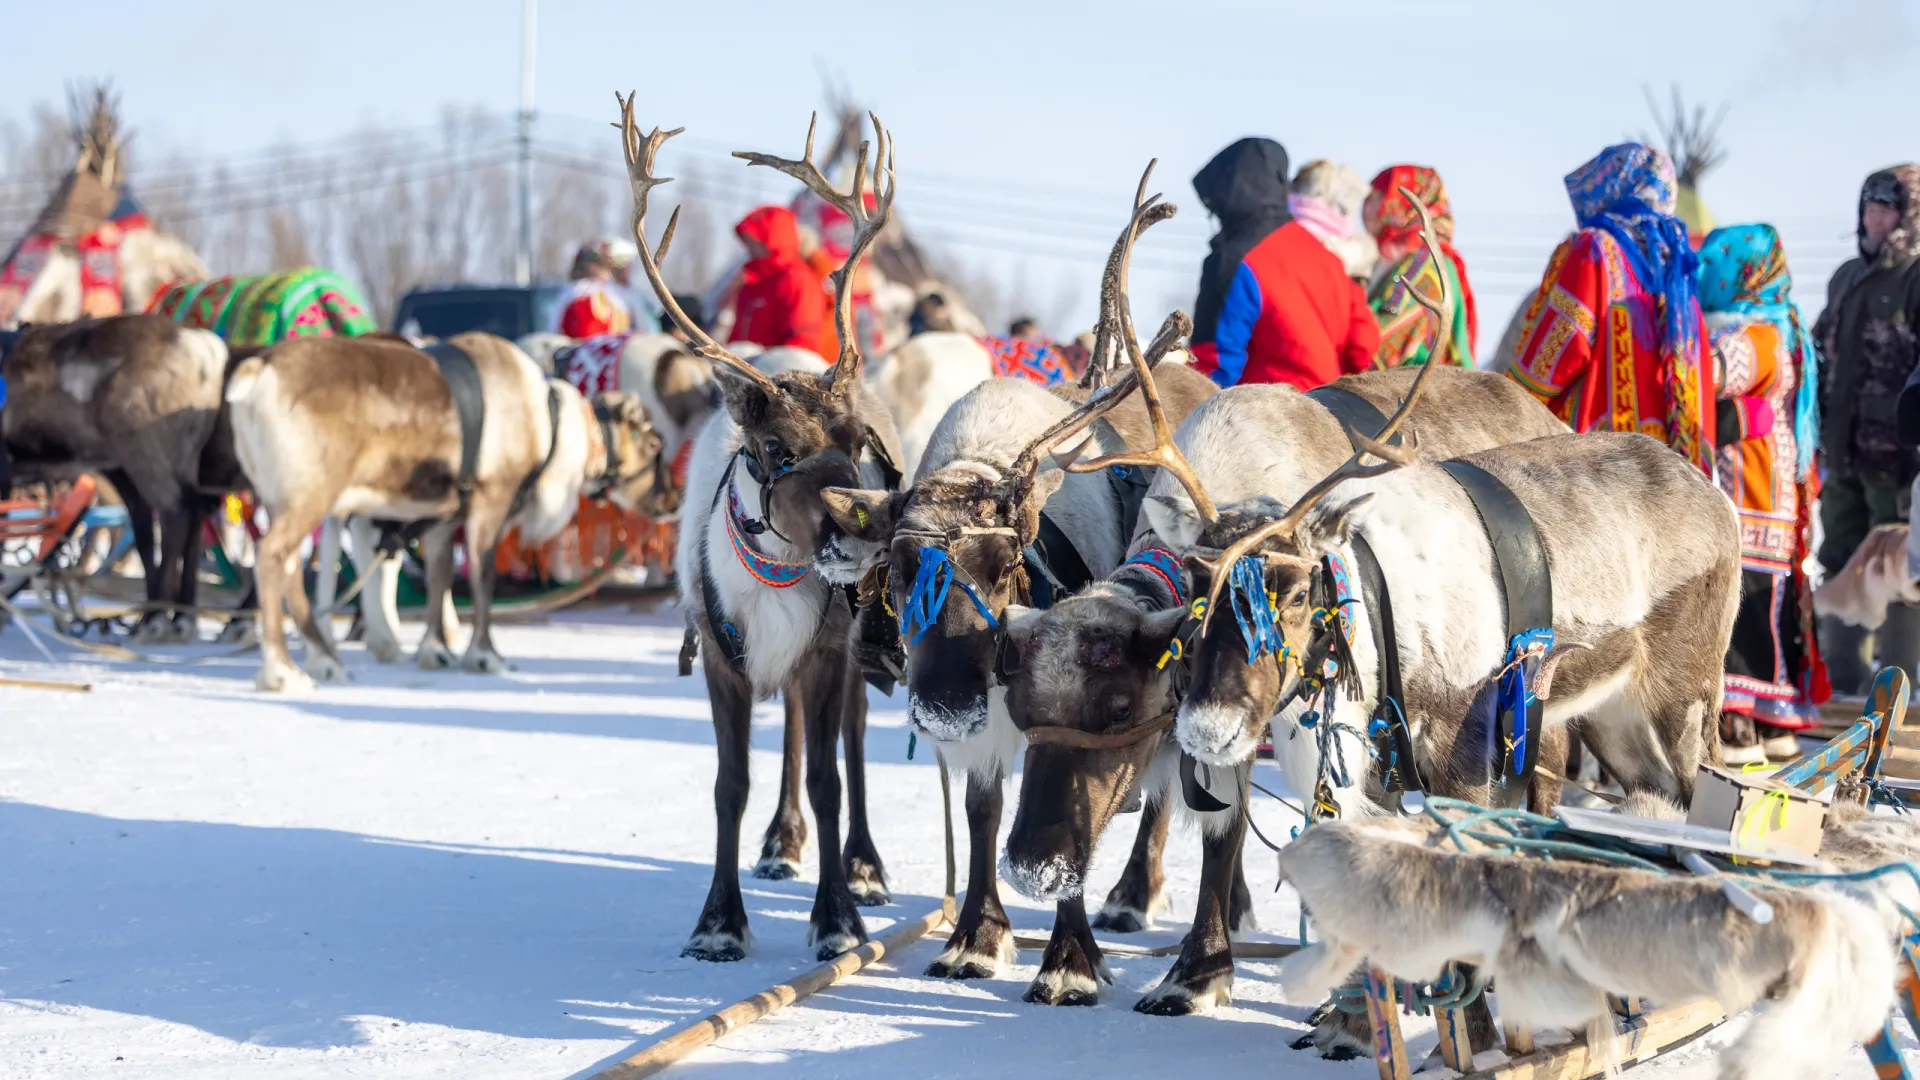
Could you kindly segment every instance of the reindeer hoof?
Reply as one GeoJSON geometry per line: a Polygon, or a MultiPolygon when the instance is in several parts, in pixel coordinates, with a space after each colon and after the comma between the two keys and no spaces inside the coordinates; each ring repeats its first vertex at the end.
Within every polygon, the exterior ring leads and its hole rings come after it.
{"type": "Polygon", "coordinates": [[[247,618],[235,618],[228,621],[217,636],[216,641],[221,644],[241,646],[259,646],[260,640],[258,624],[254,620],[247,618]]]}
{"type": "Polygon", "coordinates": [[[820,961],[830,961],[856,948],[866,940],[865,935],[842,931],[837,931],[821,935],[810,934],[810,943],[816,947],[816,958],[820,961]]]}
{"type": "Polygon", "coordinates": [[[931,962],[924,973],[927,977],[960,981],[991,978],[995,973],[996,969],[994,965],[977,959],[965,958],[952,962],[943,956],[931,962]]]}
{"type": "Polygon", "coordinates": [[[1342,1061],[1357,1060],[1367,1055],[1349,1046],[1342,1044],[1329,1049],[1322,1054],[1323,1060],[1336,1061],[1342,1061]]]}
{"type": "Polygon", "coordinates": [[[783,857],[764,857],[753,868],[752,877],[768,880],[791,880],[799,877],[799,868],[797,862],[783,857]]]}
{"type": "Polygon", "coordinates": [[[153,645],[169,643],[171,631],[171,623],[163,614],[156,612],[148,615],[136,626],[129,636],[130,643],[137,645],[153,645]]]}
{"type": "Polygon", "coordinates": [[[1173,981],[1164,982],[1149,992],[1135,1006],[1135,1011],[1150,1015],[1167,1016],[1181,1016],[1207,1013],[1220,1006],[1231,1004],[1231,976],[1210,980],[1203,988],[1196,990],[1184,983],[1173,981]]]}
{"type": "Polygon", "coordinates": [[[309,691],[314,688],[314,683],[306,673],[290,665],[277,663],[268,663],[263,665],[256,677],[255,684],[258,690],[266,692],[294,692],[309,691]]]}
{"type": "Polygon", "coordinates": [[[1288,1043],[1289,1048],[1296,1051],[1305,1050],[1314,1048],[1314,1033],[1310,1030],[1305,1034],[1288,1043]]]}
{"type": "Polygon", "coordinates": [[[512,665],[497,653],[490,651],[470,651],[462,658],[461,667],[468,672],[482,674],[504,674],[513,670],[512,665]]]}
{"type": "Polygon", "coordinates": [[[721,932],[695,934],[681,952],[681,956],[708,962],[734,962],[744,959],[747,954],[748,942],[744,936],[721,932]]]}
{"type": "Polygon", "coordinates": [[[169,644],[195,644],[199,638],[199,631],[197,617],[189,613],[175,613],[167,628],[165,642],[169,644]]]}
{"type": "Polygon", "coordinates": [[[349,681],[348,674],[338,660],[321,654],[308,658],[303,666],[305,673],[316,683],[345,683],[349,681]]]}
{"type": "Polygon", "coordinates": [[[1151,924],[1139,910],[1128,907],[1109,906],[1102,909],[1091,921],[1091,929],[1120,934],[1138,933],[1150,928],[1151,924]]]}
{"type": "Polygon", "coordinates": [[[881,870],[864,859],[850,859],[847,871],[849,888],[857,905],[865,907],[882,906],[890,903],[890,896],[881,870]]]}
{"type": "Polygon", "coordinates": [[[369,654],[373,656],[376,661],[382,664],[392,664],[400,661],[403,655],[403,651],[399,643],[395,639],[382,637],[377,639],[370,638],[366,642],[366,647],[369,654]]]}
{"type": "Polygon", "coordinates": [[[455,658],[449,649],[443,644],[436,642],[423,642],[416,654],[416,665],[425,670],[447,670],[455,667],[455,658]]]}
{"type": "Polygon", "coordinates": [[[1098,1004],[1101,987],[1099,980],[1084,973],[1064,970],[1050,971],[1043,970],[1022,996],[1023,1001],[1034,1004],[1057,1006],[1091,1006],[1098,1004]]]}

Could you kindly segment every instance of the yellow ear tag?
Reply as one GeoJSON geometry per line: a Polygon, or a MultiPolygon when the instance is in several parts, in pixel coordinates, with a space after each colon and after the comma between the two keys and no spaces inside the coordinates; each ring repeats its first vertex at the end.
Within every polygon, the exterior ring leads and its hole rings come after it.
{"type": "Polygon", "coordinates": [[[857,520],[860,525],[864,528],[869,522],[869,517],[864,507],[856,505],[854,508],[857,520]]]}

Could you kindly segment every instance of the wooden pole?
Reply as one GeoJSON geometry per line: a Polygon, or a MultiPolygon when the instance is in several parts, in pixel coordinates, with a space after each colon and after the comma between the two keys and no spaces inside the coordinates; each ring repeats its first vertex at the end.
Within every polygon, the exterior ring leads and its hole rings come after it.
{"type": "Polygon", "coordinates": [[[951,912],[950,901],[916,920],[895,927],[850,952],[701,1019],[694,1024],[591,1076],[588,1080],[634,1080],[655,1075],[688,1054],[745,1025],[750,1024],[851,975],[892,952],[899,951],[947,921],[951,912]]]}
{"type": "Polygon", "coordinates": [[[62,682],[0,677],[0,686],[44,690],[74,692],[90,692],[92,688],[91,684],[62,682]]]}

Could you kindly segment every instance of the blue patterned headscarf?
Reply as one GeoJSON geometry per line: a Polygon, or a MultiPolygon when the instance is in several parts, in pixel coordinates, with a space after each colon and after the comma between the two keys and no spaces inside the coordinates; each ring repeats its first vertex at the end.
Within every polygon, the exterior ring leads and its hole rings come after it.
{"type": "Polygon", "coordinates": [[[1579,227],[1603,230],[1617,240],[1641,285],[1667,301],[1661,351],[1670,364],[1690,364],[1697,354],[1702,336],[1696,286],[1697,260],[1689,241],[1687,228],[1675,214],[1677,186],[1674,166],[1667,154],[1637,143],[1624,143],[1610,147],[1564,178],[1579,227]]]}
{"type": "Polygon", "coordinates": [[[1798,446],[1797,477],[1804,480],[1810,472],[1819,434],[1816,412],[1819,354],[1791,297],[1792,280],[1777,229],[1764,223],[1717,228],[1705,238],[1700,254],[1699,296],[1703,310],[1711,315],[1725,314],[1747,321],[1765,321],[1775,324],[1799,364],[1793,428],[1798,446]]]}

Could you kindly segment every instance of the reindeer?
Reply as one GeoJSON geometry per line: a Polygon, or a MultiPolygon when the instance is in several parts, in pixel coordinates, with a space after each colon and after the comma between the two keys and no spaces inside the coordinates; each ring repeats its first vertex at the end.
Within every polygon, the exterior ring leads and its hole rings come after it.
{"type": "MultiPolygon", "coordinates": [[[[905,612],[909,723],[935,743],[945,763],[966,772],[970,851],[967,893],[946,948],[926,970],[934,978],[988,978],[1014,955],[1010,923],[999,899],[993,858],[1003,804],[1003,785],[1020,747],[997,676],[1001,618],[1010,605],[1073,587],[1119,564],[1137,512],[1107,475],[1068,475],[1047,453],[1059,441],[1093,429],[1060,459],[1068,460],[1089,447],[1113,454],[1146,432],[1147,416],[1130,394],[1134,376],[1081,403],[1017,377],[983,381],[950,409],[935,428],[912,488],[906,492],[828,490],[824,498],[843,534],[885,560],[882,572],[893,610],[905,612]]],[[[1109,977],[1093,937],[1081,896],[1058,903],[1053,935],[1026,1001],[1047,1004],[1093,1004],[1109,977]]],[[[1102,285],[1101,336],[1110,344],[1128,307],[1124,280],[1132,244],[1141,230],[1172,215],[1173,206],[1144,197],[1151,165],[1136,194],[1133,213],[1108,262],[1102,285]]],[[[1155,804],[1146,808],[1132,859],[1115,893],[1132,897],[1143,918],[1111,929],[1140,930],[1163,890],[1158,871],[1167,822],[1155,804]]],[[[1161,371],[1176,417],[1215,392],[1212,382],[1177,362],[1161,371]]],[[[1173,351],[1185,326],[1173,319],[1148,351],[1150,365],[1173,351]]]]}
{"type": "MultiPolygon", "coordinates": [[[[1423,777],[1429,793],[1486,802],[1504,786],[1510,748],[1493,749],[1493,713],[1511,650],[1498,565],[1478,508],[1446,469],[1416,462],[1417,436],[1392,444],[1430,377],[1424,370],[1378,437],[1349,433],[1360,450],[1286,507],[1267,497],[1219,508],[1189,469],[1187,494],[1147,504],[1156,533],[1186,557],[1196,592],[1208,597],[1191,643],[1191,679],[1172,727],[1182,750],[1202,767],[1241,771],[1270,717],[1281,714],[1275,755],[1294,786],[1315,805],[1349,817],[1372,813],[1389,777],[1366,762],[1373,716],[1401,716],[1407,756],[1395,775],[1423,777]],[[1382,701],[1385,667],[1374,640],[1375,599],[1337,597],[1334,562],[1354,567],[1362,544],[1380,569],[1380,593],[1390,597],[1401,693],[1391,706],[1382,701]],[[1339,652],[1344,695],[1330,692],[1317,706],[1311,736],[1300,728],[1327,659],[1339,652]]],[[[1686,801],[1698,765],[1716,750],[1723,655],[1738,599],[1738,537],[1730,504],[1703,475],[1653,440],[1636,434],[1554,435],[1461,457],[1500,481],[1532,519],[1552,574],[1554,653],[1521,657],[1544,709],[1541,760],[1564,773],[1565,734],[1572,729],[1625,788],[1686,801]]],[[[1330,1054],[1360,1043],[1349,1026],[1335,1023],[1313,1037],[1330,1054]]],[[[1490,1016],[1468,1017],[1475,1047],[1492,1045],[1490,1016]]],[[[1557,799],[1558,787],[1535,784],[1535,809],[1546,810],[1557,799]]],[[[1441,302],[1417,296],[1438,315],[1441,302]]]]}
{"type": "MultiPolygon", "coordinates": [[[[697,650],[707,679],[719,756],[715,793],[717,840],[713,885],[683,955],[709,961],[738,961],[752,944],[738,874],[740,824],[750,784],[748,754],[752,703],[780,691],[785,697],[790,735],[797,729],[805,745],[805,783],[818,828],[819,879],[807,939],[823,960],[844,953],[867,939],[857,906],[887,903],[884,869],[870,837],[864,797],[865,692],[849,639],[853,616],[846,593],[815,566],[836,534],[821,495],[825,488],[897,484],[880,478],[898,458],[897,440],[887,412],[862,385],[864,362],[852,318],[852,282],[859,262],[889,218],[895,193],[892,139],[875,118],[875,142],[860,145],[850,193],[835,188],[815,165],[811,124],[802,160],[749,152],[735,155],[794,177],[847,214],[856,228],[847,262],[832,275],[840,353],[831,368],[818,374],[795,367],[770,376],[713,341],[678,305],[659,270],[677,223],[676,209],[655,251],[643,231],[650,190],[669,180],[653,175],[659,147],[681,130],[638,132],[631,94],[620,102],[624,153],[635,205],[632,222],[642,270],[672,319],[699,355],[715,363],[725,408],[710,419],[695,440],[677,556],[683,607],[691,614],[683,673],[697,650]],[[840,784],[834,742],[844,734],[850,814],[845,851],[840,843],[840,784]],[[864,202],[869,179],[876,196],[872,210],[864,202]]],[[[777,816],[763,846],[771,858],[797,859],[802,822],[777,816]]],[[[790,769],[782,783],[799,786],[790,769]]]]}
{"type": "MultiPolygon", "coordinates": [[[[1168,656],[1169,643],[1187,618],[1187,575],[1148,519],[1131,543],[1129,560],[1100,583],[1044,612],[1016,607],[1006,613],[1007,655],[1018,657],[1006,696],[1012,720],[1031,740],[1018,808],[1006,849],[1003,873],[1025,894],[1040,900],[1079,895],[1095,841],[1133,790],[1166,791],[1180,766],[1179,746],[1165,734],[1179,700],[1184,666],[1168,656]]],[[[1160,466],[1146,507],[1167,506],[1177,485],[1241,499],[1296,496],[1352,452],[1335,407],[1350,408],[1354,396],[1382,414],[1404,398],[1417,375],[1404,369],[1345,377],[1333,385],[1337,395],[1318,398],[1278,385],[1235,387],[1201,404],[1174,435],[1161,407],[1151,373],[1139,375],[1154,429],[1153,450],[1068,465],[1074,472],[1130,464],[1160,466]]],[[[1142,1012],[1179,1016],[1229,1002],[1233,971],[1228,939],[1249,909],[1238,856],[1246,827],[1239,790],[1248,780],[1242,769],[1218,778],[1212,801],[1230,800],[1199,816],[1206,836],[1199,910],[1181,955],[1162,983],[1135,1005],[1142,1012]]],[[[1436,388],[1413,412],[1414,425],[1444,452],[1464,452],[1568,430],[1535,399],[1499,376],[1446,368],[1425,375],[1436,388]]],[[[1116,920],[1139,916],[1117,905],[1115,896],[1101,915],[1116,920]]]]}
{"type": "MultiPolygon", "coordinates": [[[[1907,875],[1805,888],[1760,884],[1750,890],[1774,909],[1771,921],[1760,924],[1730,904],[1716,881],[1563,859],[1524,859],[1453,850],[1439,824],[1424,815],[1408,818],[1362,818],[1321,824],[1307,830],[1279,854],[1280,878],[1297,890],[1321,938],[1282,963],[1281,992],[1293,1002],[1318,1000],[1362,960],[1396,977],[1424,982],[1437,979],[1449,961],[1472,961],[1481,984],[1497,979],[1503,1022],[1522,1030],[1589,1025],[1590,1041],[1613,1034],[1607,995],[1675,1004],[1713,997],[1730,1016],[1768,999],[1767,1016],[1742,1030],[1723,1058],[1719,1076],[1731,1080],[1819,1074],[1848,1048],[1878,1034],[1894,1001],[1896,942],[1911,930],[1908,913],[1920,895],[1907,875]]],[[[1846,853],[1843,869],[1866,868],[1915,853],[1911,826],[1881,817],[1828,825],[1829,846],[1846,853]]]]}
{"type": "Polygon", "coordinates": [[[127,504],[135,549],[143,568],[149,605],[132,634],[139,643],[190,642],[197,636],[195,605],[204,520],[221,495],[245,486],[222,409],[223,383],[231,364],[258,350],[233,350],[209,331],[184,328],[160,316],[140,314],[28,328],[6,355],[4,372],[11,397],[3,415],[5,444],[18,482],[56,480],[96,470],[104,473],[127,504]],[[161,516],[158,551],[154,530],[156,512],[161,516]]]}
{"type": "Polygon", "coordinates": [[[452,581],[452,531],[464,525],[474,600],[474,631],[461,665],[475,671],[503,671],[509,666],[492,645],[490,607],[497,543],[511,525],[536,544],[558,533],[571,520],[583,489],[601,490],[623,507],[634,508],[655,485],[660,447],[636,398],[604,394],[590,403],[570,384],[549,378],[509,341],[484,334],[463,334],[450,341],[476,368],[484,407],[474,461],[463,461],[463,424],[450,383],[432,357],[394,338],[310,338],[288,341],[238,365],[227,388],[236,449],[271,524],[259,543],[255,575],[261,603],[263,662],[255,683],[265,691],[289,690],[346,677],[337,652],[294,577],[300,544],[327,515],[357,515],[394,523],[424,522],[429,586],[426,635],[420,647],[422,666],[453,666],[442,614],[452,581]],[[280,612],[283,601],[299,625],[309,653],[305,672],[292,666],[280,612]]]}

